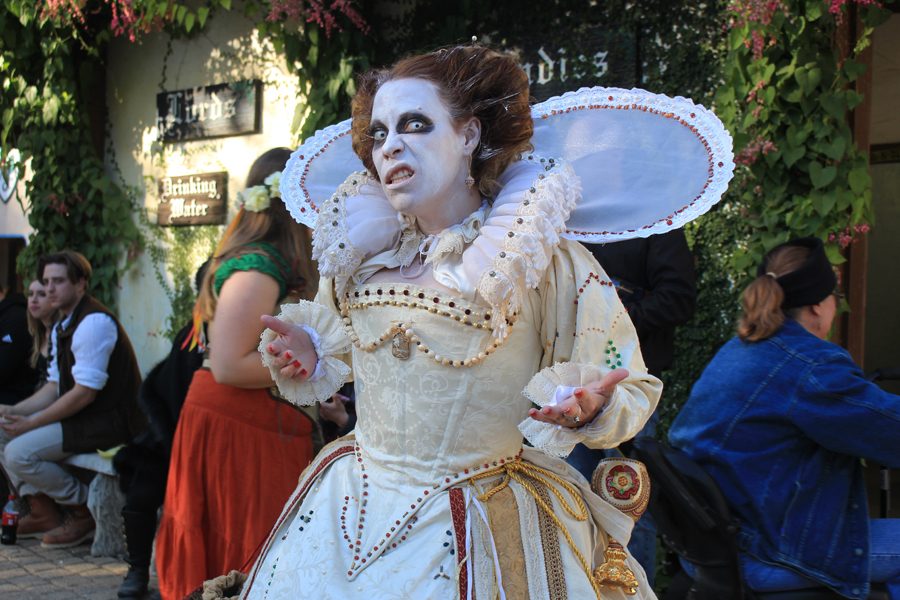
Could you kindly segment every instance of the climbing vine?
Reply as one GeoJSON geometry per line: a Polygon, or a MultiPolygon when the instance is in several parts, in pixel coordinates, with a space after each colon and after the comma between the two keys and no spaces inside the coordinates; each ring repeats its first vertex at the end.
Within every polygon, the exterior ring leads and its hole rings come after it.
{"type": "Polygon", "coordinates": [[[734,268],[738,274],[747,274],[768,249],[792,237],[812,235],[826,240],[829,257],[835,265],[844,261],[841,250],[868,231],[873,217],[871,209],[871,183],[866,155],[854,145],[848,116],[864,99],[852,86],[866,68],[858,56],[869,44],[873,28],[887,17],[887,11],[871,0],[735,0],[728,8],[729,39],[723,82],[716,95],[716,110],[734,136],[738,168],[732,188],[752,233],[743,248],[734,255],[734,268]],[[844,52],[838,39],[840,24],[855,16],[861,24],[861,33],[854,47],[844,52]]]}
{"type": "MultiPolygon", "coordinates": [[[[107,305],[115,306],[119,276],[147,248],[159,274],[164,260],[176,284],[163,286],[173,305],[175,320],[193,300],[188,284],[194,273],[179,259],[185,248],[208,243],[210,228],[163,233],[149,224],[140,195],[106,167],[103,146],[106,116],[104,102],[105,48],[115,35],[136,41],[148,33],[165,32],[172,37],[190,37],[203,30],[218,11],[242,10],[286,57],[308,99],[298,108],[293,130],[301,138],[346,112],[354,89],[352,74],[365,66],[368,25],[351,0],[248,0],[233,8],[231,0],[208,0],[188,3],[163,0],[0,0],[0,69],[2,108],[0,127],[0,153],[5,162],[12,149],[18,149],[22,157],[16,166],[21,176],[28,164],[30,177],[25,187],[30,223],[35,231],[19,258],[19,272],[32,277],[38,255],[65,247],[82,251],[95,267],[91,291],[107,305]]],[[[181,324],[169,323],[169,333],[181,324]]]]}

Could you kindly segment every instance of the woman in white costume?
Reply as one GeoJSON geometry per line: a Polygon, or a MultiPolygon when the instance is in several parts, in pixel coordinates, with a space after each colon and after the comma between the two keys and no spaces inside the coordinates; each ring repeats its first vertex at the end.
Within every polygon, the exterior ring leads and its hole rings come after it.
{"type": "MultiPolygon", "coordinates": [[[[402,60],[389,70],[364,75],[353,103],[352,131],[307,144],[296,152],[285,174],[286,198],[308,190],[312,161],[346,133],[366,170],[355,173],[317,205],[293,201],[292,213],[317,213],[314,248],[323,278],[316,302],[283,306],[279,319],[269,318],[260,348],[285,398],[303,405],[328,398],[353,369],[359,422],[354,433],[327,446],[307,469],[243,584],[241,598],[479,598],[655,598],[635,560],[625,557],[636,587],[610,585],[600,572],[610,539],[627,545],[633,519],[592,492],[587,482],[560,459],[578,443],[609,449],[637,433],[656,406],[662,383],[646,373],[634,329],[611,283],[587,250],[561,235],[581,193],[579,178],[561,160],[530,154],[533,128],[526,76],[511,58],[480,46],[449,48],[402,60]]],[[[218,585],[234,591],[233,576],[218,585]]]]}

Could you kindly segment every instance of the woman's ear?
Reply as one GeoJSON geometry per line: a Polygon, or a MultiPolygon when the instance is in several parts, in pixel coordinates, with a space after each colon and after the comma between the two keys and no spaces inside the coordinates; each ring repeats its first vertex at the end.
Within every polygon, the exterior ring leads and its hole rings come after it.
{"type": "Polygon", "coordinates": [[[471,156],[474,153],[480,142],[481,134],[481,125],[479,120],[475,117],[471,117],[463,124],[460,130],[464,137],[464,147],[467,154],[471,156]]]}

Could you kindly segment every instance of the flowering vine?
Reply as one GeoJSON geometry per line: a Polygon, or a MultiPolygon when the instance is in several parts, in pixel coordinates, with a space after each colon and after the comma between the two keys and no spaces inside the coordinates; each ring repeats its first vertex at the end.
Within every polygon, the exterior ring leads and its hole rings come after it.
{"type": "Polygon", "coordinates": [[[729,52],[725,62],[724,81],[716,95],[716,110],[734,136],[737,168],[732,194],[746,220],[748,235],[746,249],[734,255],[735,269],[747,275],[768,249],[792,237],[814,235],[827,241],[826,249],[833,264],[845,261],[841,251],[871,229],[871,183],[866,156],[855,147],[848,114],[863,100],[852,85],[867,67],[858,60],[875,25],[886,17],[886,12],[873,0],[733,0],[728,4],[729,52]],[[850,10],[855,10],[864,26],[854,49],[844,56],[836,45],[837,26],[850,10]]]}

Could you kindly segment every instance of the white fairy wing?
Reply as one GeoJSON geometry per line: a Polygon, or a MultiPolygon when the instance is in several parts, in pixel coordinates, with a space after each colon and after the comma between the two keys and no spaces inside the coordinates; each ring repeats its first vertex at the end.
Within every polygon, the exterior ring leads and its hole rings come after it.
{"type": "Polygon", "coordinates": [[[347,119],[317,132],[294,151],[288,161],[282,176],[281,191],[283,200],[295,220],[312,228],[315,227],[318,214],[318,207],[330,198],[351,173],[366,169],[352,149],[351,128],[351,120],[347,119]]]}
{"type": "Polygon", "coordinates": [[[531,110],[536,125],[532,140],[536,155],[561,158],[572,166],[582,181],[582,198],[566,222],[567,238],[594,243],[611,242],[661,233],[682,226],[710,209],[722,197],[733,174],[732,138],[714,113],[686,98],[672,98],[643,90],[594,87],[567,93],[536,105],[531,110]]]}
{"type": "MultiPolygon", "coordinates": [[[[680,227],[709,210],[723,196],[734,169],[731,137],[714,113],[688,99],[651,93],[644,90],[595,87],[570,92],[533,106],[532,113],[536,125],[532,141],[537,156],[560,158],[571,165],[582,181],[583,197],[567,220],[565,237],[581,241],[600,243],[648,236],[680,227]]],[[[358,157],[352,152],[349,118],[316,133],[293,153],[286,167],[281,185],[284,200],[295,220],[314,228],[319,206],[329,199],[349,175],[364,168],[358,157]]]]}

